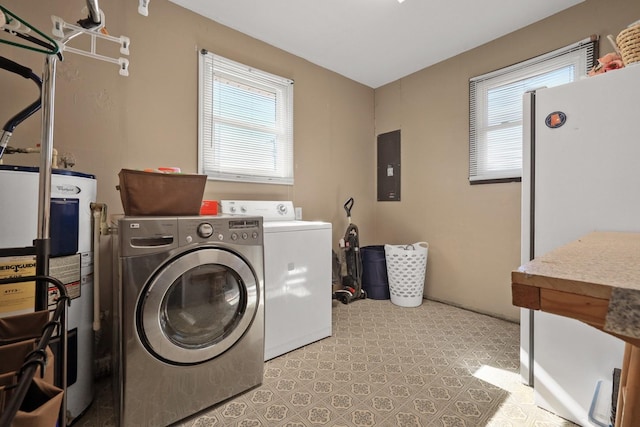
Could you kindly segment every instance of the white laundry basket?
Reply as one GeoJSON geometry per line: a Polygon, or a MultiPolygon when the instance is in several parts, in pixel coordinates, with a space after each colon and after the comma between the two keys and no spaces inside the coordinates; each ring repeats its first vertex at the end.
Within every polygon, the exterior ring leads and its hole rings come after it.
{"type": "Polygon", "coordinates": [[[387,267],[388,279],[391,302],[399,306],[406,307],[416,307],[422,304],[428,251],[429,246],[427,242],[417,242],[417,243],[406,245],[385,245],[385,255],[387,267]]]}

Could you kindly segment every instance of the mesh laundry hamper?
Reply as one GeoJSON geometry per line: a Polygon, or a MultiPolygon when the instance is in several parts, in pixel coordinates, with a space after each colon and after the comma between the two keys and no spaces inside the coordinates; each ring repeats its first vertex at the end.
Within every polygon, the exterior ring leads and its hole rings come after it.
{"type": "Polygon", "coordinates": [[[391,302],[399,306],[406,307],[416,307],[422,304],[428,251],[429,246],[427,242],[417,242],[417,243],[406,245],[385,245],[385,253],[391,302]]]}

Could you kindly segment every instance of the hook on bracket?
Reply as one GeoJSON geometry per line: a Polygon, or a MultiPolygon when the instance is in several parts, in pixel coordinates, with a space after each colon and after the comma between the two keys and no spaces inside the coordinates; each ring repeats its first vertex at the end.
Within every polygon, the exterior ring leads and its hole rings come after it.
{"type": "Polygon", "coordinates": [[[148,6],[150,2],[150,0],[140,0],[139,2],[138,13],[144,16],[148,16],[148,6]]]}

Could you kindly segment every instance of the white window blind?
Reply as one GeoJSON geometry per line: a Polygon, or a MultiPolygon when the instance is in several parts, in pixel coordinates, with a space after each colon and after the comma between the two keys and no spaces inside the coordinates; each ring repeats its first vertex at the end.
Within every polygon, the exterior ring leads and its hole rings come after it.
{"type": "Polygon", "coordinates": [[[199,54],[199,172],[217,180],[285,184],[293,184],[293,81],[236,62],[203,50],[199,54]]]}
{"type": "Polygon", "coordinates": [[[524,93],[538,88],[555,86],[571,82],[587,74],[594,61],[595,37],[593,37],[563,48],[487,74],[470,79],[470,136],[469,159],[469,180],[474,183],[498,182],[520,180],[522,173],[522,113],[524,93]]]}

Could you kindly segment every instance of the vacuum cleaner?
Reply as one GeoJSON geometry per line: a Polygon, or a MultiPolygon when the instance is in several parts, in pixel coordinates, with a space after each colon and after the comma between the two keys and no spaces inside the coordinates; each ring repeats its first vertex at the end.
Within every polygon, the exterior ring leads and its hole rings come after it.
{"type": "Polygon", "coordinates": [[[366,298],[366,293],[362,288],[362,262],[359,241],[359,233],[357,225],[353,224],[351,218],[351,210],[354,204],[354,200],[351,196],[344,205],[348,221],[348,225],[343,238],[340,240],[339,245],[342,250],[342,270],[341,281],[342,289],[336,290],[333,294],[333,298],[345,304],[348,304],[353,301],[366,298]]]}

